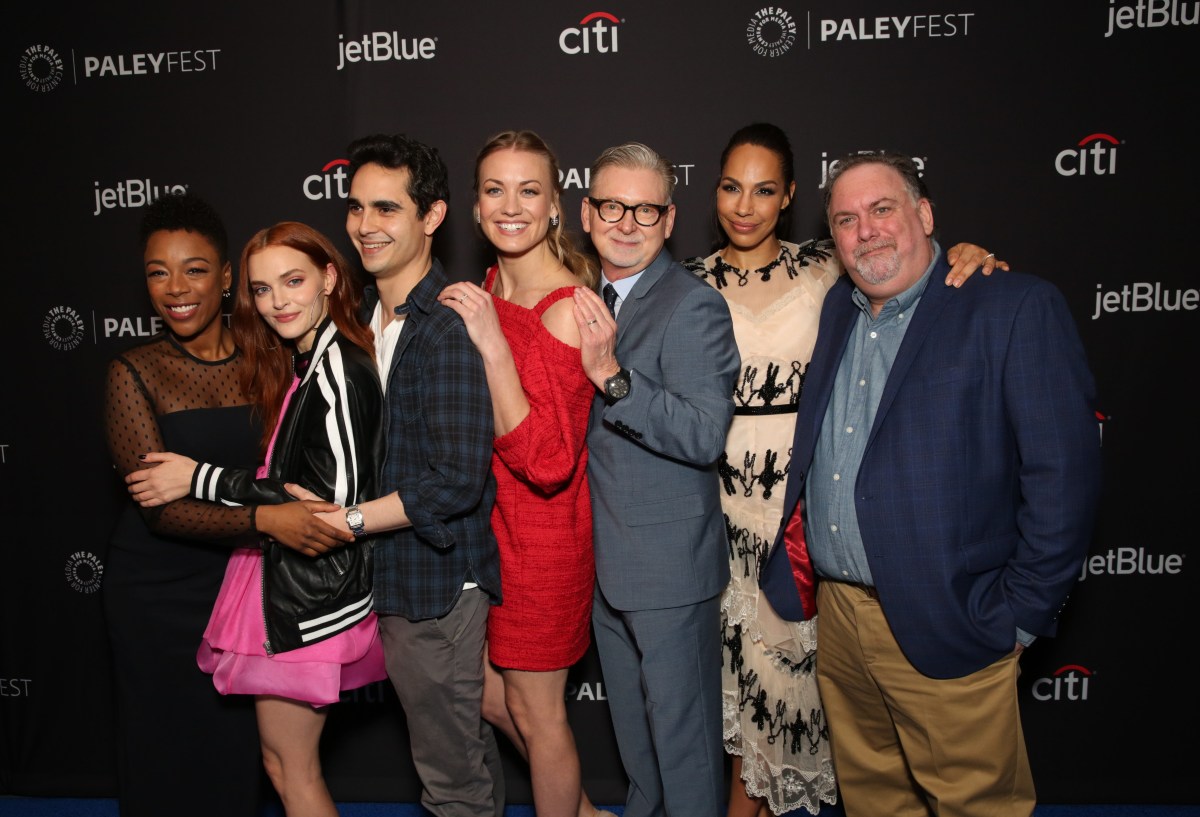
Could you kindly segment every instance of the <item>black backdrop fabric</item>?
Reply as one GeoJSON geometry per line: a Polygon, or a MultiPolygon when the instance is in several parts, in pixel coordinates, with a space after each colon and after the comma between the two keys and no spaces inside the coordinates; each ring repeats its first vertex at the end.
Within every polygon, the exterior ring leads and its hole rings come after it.
{"type": "MultiPolygon", "coordinates": [[[[825,236],[819,200],[828,161],[846,151],[890,148],[917,156],[932,192],[942,245],[968,239],[1058,283],[1070,302],[1098,381],[1106,489],[1091,555],[1063,615],[1059,638],[1041,640],[1022,659],[1020,694],[1038,791],[1045,802],[1196,802],[1188,742],[1200,726],[1187,652],[1194,647],[1200,581],[1188,570],[1198,445],[1188,420],[1200,290],[1190,247],[1200,174],[1186,134],[1196,75],[1185,58],[1200,46],[1200,2],[1190,0],[1070,0],[1049,4],[953,0],[725,2],[700,6],[662,2],[399,3],[265,0],[253,3],[22,3],[10,10],[3,38],[9,212],[0,329],[10,362],[0,412],[0,510],[5,521],[0,589],[0,794],[109,797],[115,793],[110,673],[100,599],[108,537],[125,496],[107,460],[100,419],[104,367],[113,352],[158,328],[144,292],[136,230],[142,206],[162,193],[186,187],[214,201],[228,221],[234,253],[255,229],[285,218],[310,222],[355,257],[344,232],[345,145],[369,132],[405,132],[439,147],[451,171],[450,215],[434,247],[456,279],[479,279],[491,258],[470,216],[473,155],[492,133],[509,128],[535,129],[556,149],[564,175],[566,218],[576,228],[589,165],[602,148],[631,138],[649,143],[678,166],[678,221],[668,245],[677,257],[708,253],[718,155],[733,129],[760,119],[785,128],[796,150],[797,197],[791,239],[825,236]]],[[[378,685],[347,695],[331,717],[324,745],[329,786],[340,800],[414,800],[417,793],[401,712],[389,687],[378,685]]],[[[579,742],[586,785],[596,802],[620,802],[624,785],[597,660],[592,652],[571,672],[569,712],[579,742]]],[[[528,802],[528,772],[508,755],[513,802],[528,802]]]]}

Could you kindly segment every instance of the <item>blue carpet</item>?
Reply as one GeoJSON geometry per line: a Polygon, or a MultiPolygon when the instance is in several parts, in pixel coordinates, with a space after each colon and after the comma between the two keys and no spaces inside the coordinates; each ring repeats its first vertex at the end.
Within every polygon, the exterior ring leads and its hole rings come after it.
{"type": "MultiPolygon", "coordinates": [[[[116,799],[37,798],[0,796],[0,814],[4,817],[118,817],[116,799]]],[[[1200,805],[1041,805],[1036,808],[1034,817],[1200,817],[1200,805]]],[[[341,817],[430,817],[420,805],[392,803],[338,803],[341,817]]],[[[536,817],[531,805],[513,805],[506,808],[504,817],[536,817]]],[[[842,817],[842,810],[836,806],[822,808],[820,817],[842,817]]],[[[262,817],[282,817],[282,810],[268,809],[262,817]]],[[[620,816],[624,810],[621,806],[604,806],[620,816]]],[[[795,817],[801,817],[808,812],[794,812],[795,817]]]]}

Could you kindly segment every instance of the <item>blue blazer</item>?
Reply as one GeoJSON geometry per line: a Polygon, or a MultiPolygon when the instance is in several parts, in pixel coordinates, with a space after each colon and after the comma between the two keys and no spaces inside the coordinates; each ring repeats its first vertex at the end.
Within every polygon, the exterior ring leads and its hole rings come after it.
{"type": "Polygon", "coordinates": [[[698,603],[721,592],[729,580],[728,541],[721,506],[717,465],[733,414],[732,390],[741,367],[728,306],[721,294],[677,264],[664,249],[640,277],[619,311],[615,356],[631,373],[630,395],[609,406],[598,394],[591,411],[588,436],[588,476],[591,488],[597,581],[608,603],[622,611],[660,609],[698,603]]]}
{"type": "MultiPolygon", "coordinates": [[[[971,277],[960,290],[941,285],[949,266],[940,255],[891,369],[856,480],[856,508],[870,569],[889,625],[910,663],[932,678],[962,677],[996,661],[1014,649],[1016,628],[1041,636],[1054,636],[1059,614],[1089,548],[1101,482],[1100,437],[1094,410],[1094,383],[1073,318],[1060,292],[1047,281],[1015,272],[971,277]]],[[[853,281],[846,275],[828,293],[798,415],[783,518],[787,520],[804,491],[805,479],[840,364],[860,311],[851,300],[853,281]]],[[[763,591],[784,618],[800,617],[780,532],[764,570],[763,591]]]]}

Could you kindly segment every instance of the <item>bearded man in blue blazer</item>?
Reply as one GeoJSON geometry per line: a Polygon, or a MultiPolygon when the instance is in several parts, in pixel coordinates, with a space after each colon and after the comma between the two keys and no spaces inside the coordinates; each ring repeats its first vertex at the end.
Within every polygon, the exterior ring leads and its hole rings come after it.
{"type": "MultiPolygon", "coordinates": [[[[843,158],[829,175],[825,210],[839,256],[848,272],[828,293],[798,415],[783,519],[802,513],[807,556],[818,577],[816,606],[820,613],[817,676],[829,724],[834,762],[847,815],[1031,815],[1036,800],[1016,699],[1019,655],[1038,636],[1054,636],[1058,616],[1088,551],[1101,483],[1100,438],[1093,411],[1094,384],[1073,319],[1059,290],[1044,280],[1017,273],[972,277],[958,291],[942,285],[949,267],[933,235],[933,207],[913,161],[896,154],[857,154],[843,158]]],[[[784,541],[783,526],[760,579],[764,592],[780,614],[792,619],[811,615],[811,595],[801,596],[804,548],[784,541]]]]}

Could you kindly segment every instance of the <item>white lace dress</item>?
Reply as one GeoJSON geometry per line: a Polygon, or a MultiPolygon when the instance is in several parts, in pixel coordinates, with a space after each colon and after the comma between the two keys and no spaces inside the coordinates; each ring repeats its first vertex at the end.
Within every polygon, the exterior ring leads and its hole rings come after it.
{"type": "Polygon", "coordinates": [[[734,393],[735,413],[720,466],[732,578],[722,597],[723,705],[725,751],[742,757],[742,774],[748,794],[765,797],[774,815],[801,808],[817,814],[822,803],[836,803],[837,794],[826,726],[815,674],[817,620],[795,623],[781,621],[759,595],[757,581],[761,565],[779,527],[798,402],[817,333],[820,307],[841,270],[828,245],[811,241],[801,245],[784,242],[778,259],[758,270],[740,270],[727,265],[719,254],[687,261],[687,266],[727,297],[743,368],[734,393]]]}

